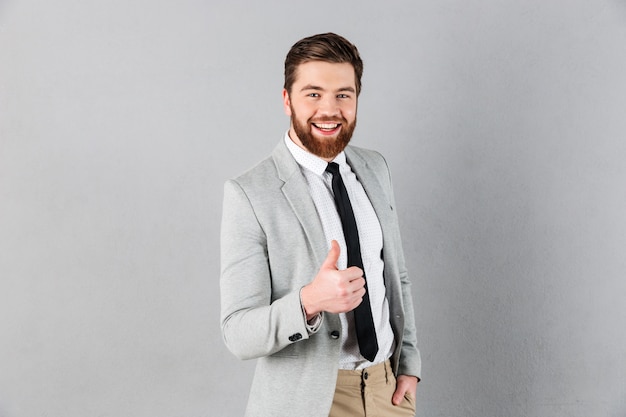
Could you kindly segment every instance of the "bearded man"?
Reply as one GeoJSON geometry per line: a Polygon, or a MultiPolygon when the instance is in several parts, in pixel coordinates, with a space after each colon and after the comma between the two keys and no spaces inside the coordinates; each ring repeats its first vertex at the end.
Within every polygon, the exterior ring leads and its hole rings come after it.
{"type": "Polygon", "coordinates": [[[248,417],[414,416],[416,388],[420,378],[421,363],[417,343],[410,283],[406,269],[389,170],[380,153],[348,145],[355,130],[363,64],[356,47],[340,35],[327,33],[301,39],[291,48],[285,60],[284,109],[290,120],[290,127],[271,155],[247,172],[225,183],[221,239],[221,322],[224,341],[228,348],[240,359],[258,359],[246,412],[248,417]]]}

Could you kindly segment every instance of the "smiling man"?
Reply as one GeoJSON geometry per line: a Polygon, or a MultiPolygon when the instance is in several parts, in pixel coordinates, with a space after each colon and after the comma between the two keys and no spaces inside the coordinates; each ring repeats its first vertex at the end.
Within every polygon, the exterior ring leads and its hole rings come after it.
{"type": "Polygon", "coordinates": [[[355,129],[363,65],[356,47],[339,35],[328,33],[302,39],[291,48],[285,60],[284,111],[290,118],[290,128],[270,157],[225,185],[221,238],[221,322],[225,343],[234,354],[243,359],[259,358],[245,414],[251,417],[414,416],[416,388],[419,380],[421,363],[417,345],[409,278],[406,271],[389,170],[383,157],[376,152],[348,145],[355,129]]]}

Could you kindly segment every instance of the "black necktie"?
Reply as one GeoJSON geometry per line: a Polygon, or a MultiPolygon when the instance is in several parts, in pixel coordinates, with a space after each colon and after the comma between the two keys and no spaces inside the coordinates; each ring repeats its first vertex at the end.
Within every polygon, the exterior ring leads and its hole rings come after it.
{"type": "MultiPolygon", "coordinates": [[[[362,259],[358,231],[356,222],[348,194],[339,171],[339,164],[332,162],[328,164],[326,171],[332,174],[332,186],[334,197],[341,221],[347,248],[347,267],[356,266],[363,270],[363,276],[365,279],[365,274],[362,259]]],[[[360,351],[363,357],[370,361],[373,361],[378,351],[378,346],[372,314],[370,303],[369,294],[366,282],[365,287],[366,291],[361,303],[353,310],[358,343],[360,351]]]]}

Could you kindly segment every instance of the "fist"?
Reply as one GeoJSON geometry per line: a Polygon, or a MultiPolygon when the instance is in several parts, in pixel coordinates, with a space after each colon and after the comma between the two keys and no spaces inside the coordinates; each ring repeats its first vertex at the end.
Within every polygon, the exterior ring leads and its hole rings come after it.
{"type": "Polygon", "coordinates": [[[360,304],[365,293],[365,281],[362,270],[357,267],[350,267],[344,270],[338,270],[337,264],[340,254],[340,247],[335,239],[331,243],[331,249],[313,281],[303,288],[301,292],[301,301],[307,315],[307,320],[319,313],[325,311],[331,313],[343,313],[351,311],[360,304]]]}

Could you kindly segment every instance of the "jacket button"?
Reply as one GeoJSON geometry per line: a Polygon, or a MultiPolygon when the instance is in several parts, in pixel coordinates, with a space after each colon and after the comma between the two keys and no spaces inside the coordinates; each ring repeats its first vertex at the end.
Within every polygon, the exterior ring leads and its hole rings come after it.
{"type": "Polygon", "coordinates": [[[330,333],[330,337],[333,339],[338,339],[340,335],[339,332],[340,331],[334,330],[330,333]]]}
{"type": "Polygon", "coordinates": [[[289,337],[289,341],[294,342],[298,341],[298,340],[302,339],[302,335],[299,333],[295,333],[297,334],[294,334],[289,337]]]}

